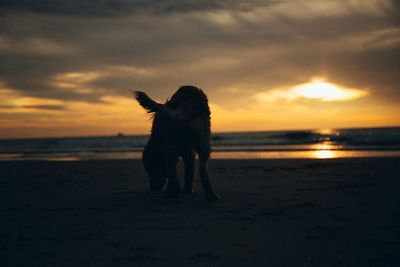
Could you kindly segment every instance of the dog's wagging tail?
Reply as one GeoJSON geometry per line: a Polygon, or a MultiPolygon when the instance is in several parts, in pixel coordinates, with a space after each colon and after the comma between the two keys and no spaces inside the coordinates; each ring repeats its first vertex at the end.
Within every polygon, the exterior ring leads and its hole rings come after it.
{"type": "Polygon", "coordinates": [[[159,191],[163,189],[165,183],[167,184],[164,193],[165,197],[178,197],[180,193],[193,193],[193,184],[195,164],[195,156],[198,155],[199,161],[199,173],[204,193],[207,199],[212,200],[216,200],[220,198],[212,188],[209,179],[207,166],[211,151],[210,140],[210,111],[207,97],[202,90],[194,86],[181,86],[173,95],[172,97],[163,104],[157,102],[150,98],[146,93],[138,91],[133,91],[133,95],[141,106],[149,113],[154,113],[151,134],[148,142],[144,150],[142,160],[145,168],[149,175],[149,183],[151,191],[159,191]],[[185,166],[184,185],[181,190],[177,176],[177,163],[179,158],[182,158],[185,166]]]}
{"type": "Polygon", "coordinates": [[[138,101],[140,105],[150,113],[155,112],[157,111],[157,107],[159,104],[150,98],[146,93],[139,91],[132,91],[132,93],[137,101],[138,101]]]}

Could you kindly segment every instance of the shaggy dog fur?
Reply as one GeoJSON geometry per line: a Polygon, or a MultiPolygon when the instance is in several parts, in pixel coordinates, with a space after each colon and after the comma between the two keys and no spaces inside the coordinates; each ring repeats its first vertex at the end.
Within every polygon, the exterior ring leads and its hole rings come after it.
{"type": "Polygon", "coordinates": [[[143,108],[154,115],[150,139],[147,144],[143,153],[143,164],[150,177],[150,191],[161,191],[167,180],[167,185],[164,195],[167,197],[177,197],[181,191],[177,177],[177,162],[179,157],[182,157],[185,167],[185,183],[182,191],[185,193],[192,193],[195,164],[195,156],[197,152],[199,160],[199,173],[206,198],[212,200],[220,199],[219,197],[213,190],[210,184],[208,175],[207,166],[211,151],[210,142],[210,111],[207,97],[200,88],[192,86],[182,86],[177,91],[165,104],[159,104],[142,92],[136,91],[134,93],[136,99],[143,108]]]}

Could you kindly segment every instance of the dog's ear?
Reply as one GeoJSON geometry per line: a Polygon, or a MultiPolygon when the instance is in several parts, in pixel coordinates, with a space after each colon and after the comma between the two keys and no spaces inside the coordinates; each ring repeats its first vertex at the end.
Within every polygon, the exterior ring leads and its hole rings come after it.
{"type": "Polygon", "coordinates": [[[157,112],[158,108],[160,104],[150,98],[146,93],[139,91],[132,91],[132,94],[141,106],[146,109],[149,113],[157,112]]]}

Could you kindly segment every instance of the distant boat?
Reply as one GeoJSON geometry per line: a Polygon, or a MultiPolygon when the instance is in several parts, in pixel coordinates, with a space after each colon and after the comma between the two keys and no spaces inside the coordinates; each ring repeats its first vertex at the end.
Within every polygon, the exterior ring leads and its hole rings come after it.
{"type": "Polygon", "coordinates": [[[121,132],[120,131],[117,135],[117,137],[124,137],[125,135],[121,132]]]}

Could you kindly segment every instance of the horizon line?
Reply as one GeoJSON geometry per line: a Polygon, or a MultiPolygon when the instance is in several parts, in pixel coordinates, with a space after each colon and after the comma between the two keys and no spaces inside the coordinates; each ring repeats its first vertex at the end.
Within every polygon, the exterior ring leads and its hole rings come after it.
{"type": "MultiPolygon", "coordinates": [[[[331,127],[311,128],[285,129],[269,130],[260,130],[254,131],[250,130],[246,131],[223,131],[211,132],[211,135],[226,134],[254,133],[273,132],[287,132],[306,131],[310,131],[327,130],[325,129],[334,130],[339,130],[358,129],[362,130],[363,129],[391,129],[400,128],[400,125],[393,126],[365,126],[359,127],[337,127],[329,128],[331,127]]],[[[118,138],[129,137],[144,137],[150,135],[150,132],[141,134],[125,134],[122,132],[118,132],[113,135],[75,135],[67,136],[69,135],[63,136],[48,136],[26,137],[15,137],[7,138],[0,137],[0,141],[7,140],[21,140],[42,139],[47,139],[70,138],[72,139],[77,138],[105,138],[114,137],[118,138]]]]}

